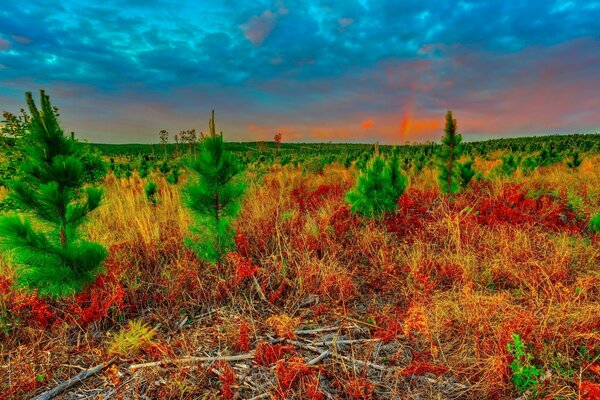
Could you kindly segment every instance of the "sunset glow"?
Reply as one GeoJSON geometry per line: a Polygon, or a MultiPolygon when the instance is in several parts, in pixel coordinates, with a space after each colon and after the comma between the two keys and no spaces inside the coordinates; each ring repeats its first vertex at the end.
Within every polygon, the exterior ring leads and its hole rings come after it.
{"type": "Polygon", "coordinates": [[[63,112],[65,126],[87,140],[99,142],[153,142],[160,128],[175,132],[185,129],[203,130],[209,110],[215,108],[220,125],[232,141],[271,140],[277,130],[289,141],[358,141],[396,143],[439,139],[444,112],[451,108],[461,121],[460,130],[468,140],[496,137],[554,133],[593,132],[600,131],[600,3],[593,1],[494,2],[382,1],[339,1],[293,2],[284,0],[251,2],[189,2],[153,1],[95,2],[88,0],[53,2],[40,0],[23,6],[18,2],[5,2],[0,10],[0,102],[4,110],[19,111],[25,90],[47,89],[63,112]]]}

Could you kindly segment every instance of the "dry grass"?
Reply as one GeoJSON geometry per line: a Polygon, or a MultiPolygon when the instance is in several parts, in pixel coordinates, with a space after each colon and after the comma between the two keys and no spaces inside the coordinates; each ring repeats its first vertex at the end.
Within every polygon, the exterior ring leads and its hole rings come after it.
{"type": "MultiPolygon", "coordinates": [[[[72,365],[90,366],[107,358],[107,332],[118,332],[131,317],[159,326],[150,348],[122,360],[123,364],[190,355],[239,353],[241,335],[247,335],[252,349],[269,334],[285,336],[297,326],[302,329],[344,324],[351,320],[363,327],[362,336],[348,333],[347,338],[374,338],[386,333],[395,337],[388,345],[351,345],[342,353],[358,360],[380,363],[406,371],[418,364],[429,367],[410,378],[400,374],[373,374],[335,357],[323,363],[318,373],[322,389],[346,399],[355,391],[372,391],[375,398],[501,398],[516,397],[508,369],[511,359],[505,347],[513,333],[518,333],[530,347],[536,365],[543,371],[544,381],[537,389],[539,397],[577,399],[582,381],[599,382],[600,320],[600,255],[598,238],[582,230],[575,234],[540,224],[478,224],[474,211],[483,200],[498,198],[509,183],[522,184],[525,189],[544,187],[565,195],[585,215],[600,211],[599,156],[585,159],[578,171],[570,171],[562,164],[537,169],[530,177],[518,173],[510,179],[497,178],[450,199],[436,194],[435,171],[428,169],[410,179],[410,186],[422,193],[435,193],[433,201],[418,201],[427,210],[419,217],[424,226],[398,234],[389,229],[386,221],[363,221],[344,213],[344,192],[353,184],[355,171],[332,165],[320,175],[302,173],[302,169],[274,167],[263,176],[249,175],[251,183],[236,229],[248,242],[247,255],[259,268],[256,278],[269,301],[263,302],[251,281],[235,282],[235,266],[230,259],[220,268],[197,261],[184,247],[181,239],[188,234],[189,216],[180,204],[179,189],[157,176],[159,202],[154,206],[145,199],[142,179],[105,179],[106,201],[86,226],[89,237],[110,247],[112,259],[123,269],[117,275],[126,293],[124,302],[132,307],[112,310],[108,316],[83,328],[63,321],[43,330],[29,325],[27,312],[20,310],[6,328],[11,334],[3,338],[0,389],[9,398],[19,398],[40,391],[40,387],[76,374],[72,365]],[[468,387],[460,395],[450,396],[439,385],[425,384],[424,377],[460,382],[468,387]],[[241,333],[242,321],[248,332],[241,333]]],[[[217,398],[223,389],[209,366],[192,366],[169,371],[149,370],[130,377],[127,383],[118,368],[103,372],[97,385],[116,388],[125,397],[147,396],[165,398],[217,398]]],[[[241,374],[236,388],[247,395],[241,376],[259,381],[273,372],[255,367],[241,374]]],[[[286,393],[289,397],[306,398],[310,376],[286,393]]],[[[477,159],[474,167],[487,175],[499,162],[477,159]]],[[[276,393],[275,381],[268,381],[262,391],[276,393]]],[[[9,295],[1,294],[0,307],[9,307],[9,295]]],[[[11,278],[5,266],[0,266],[0,275],[11,278]]],[[[60,310],[62,305],[54,302],[50,306],[60,310]]]]}

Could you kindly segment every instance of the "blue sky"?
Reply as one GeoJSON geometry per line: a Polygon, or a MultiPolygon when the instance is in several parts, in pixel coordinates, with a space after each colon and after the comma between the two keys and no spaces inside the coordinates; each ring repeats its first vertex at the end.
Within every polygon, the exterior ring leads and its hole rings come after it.
{"type": "Polygon", "coordinates": [[[217,124],[228,140],[271,140],[278,130],[289,141],[356,141],[396,143],[438,139],[446,109],[454,110],[461,131],[468,139],[563,132],[600,132],[600,1],[368,1],[168,1],[44,1],[6,2],[0,10],[0,109],[16,111],[24,105],[24,91],[45,88],[61,111],[64,127],[86,139],[99,142],[156,142],[161,128],[174,133],[184,129],[205,130],[210,109],[217,109],[217,124]]]}

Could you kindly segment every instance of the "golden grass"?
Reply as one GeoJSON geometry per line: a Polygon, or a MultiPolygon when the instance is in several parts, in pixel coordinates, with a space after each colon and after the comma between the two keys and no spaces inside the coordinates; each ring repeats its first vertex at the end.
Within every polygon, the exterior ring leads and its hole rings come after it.
{"type": "MultiPolygon", "coordinates": [[[[105,202],[85,226],[90,239],[109,246],[127,244],[117,255],[128,269],[122,278],[132,296],[143,297],[143,319],[173,327],[184,315],[196,320],[190,330],[171,329],[154,337],[162,353],[155,357],[231,350],[238,319],[250,321],[253,336],[265,332],[272,326],[283,336],[299,324],[324,325],[349,316],[370,324],[394,308],[400,310],[395,318],[406,325],[419,317],[422,323],[408,345],[430,355],[431,362],[445,366],[463,382],[469,382],[474,399],[514,395],[508,369],[510,359],[505,346],[513,332],[521,335],[535,356],[535,363],[552,376],[545,382],[541,395],[577,399],[581,379],[599,379],[586,368],[592,361],[581,356],[583,347],[589,356],[600,352],[600,271],[600,250],[589,234],[579,235],[550,231],[542,226],[477,225],[469,208],[482,199],[499,197],[507,182],[521,183],[528,188],[546,186],[559,193],[564,192],[586,216],[600,211],[600,156],[587,157],[576,172],[560,164],[540,168],[528,177],[518,172],[511,178],[496,178],[477,192],[457,197],[464,210],[457,212],[448,198],[436,199],[420,234],[403,238],[387,230],[381,220],[354,224],[344,238],[333,235],[329,224],[332,216],[344,206],[343,196],[334,195],[304,213],[295,202],[293,192],[300,189],[309,194],[323,185],[347,190],[354,182],[355,170],[334,165],[326,168],[322,175],[304,173],[300,168],[273,167],[262,177],[248,172],[250,186],[235,228],[251,242],[250,256],[260,269],[258,279],[268,297],[284,287],[281,296],[264,306],[250,284],[231,288],[232,265],[226,263],[224,271],[189,258],[180,240],[189,233],[190,216],[180,203],[180,185],[172,186],[159,176],[148,177],[159,184],[158,203],[153,205],[144,198],[144,181],[134,176],[128,179],[105,178],[105,202]],[[317,296],[329,309],[320,317],[305,302],[317,296]],[[213,307],[219,310],[209,324],[201,316],[213,307]],[[160,299],[146,298],[160,292],[160,299]]],[[[89,351],[77,361],[88,364],[107,354],[102,341],[90,337],[87,330],[58,326],[40,336],[24,325],[18,335],[2,345],[3,363],[14,369],[7,383],[0,383],[3,391],[27,374],[48,373],[59,364],[65,364],[69,352],[89,351]],[[66,338],[77,336],[77,347],[66,338]],[[50,347],[52,354],[47,360],[42,359],[50,347]]],[[[194,372],[178,371],[161,394],[183,397],[202,394],[207,382],[206,371],[196,371],[201,378],[194,382],[194,372]]],[[[428,167],[420,174],[410,177],[410,186],[425,192],[437,189],[436,172],[428,167]]],[[[499,152],[491,161],[476,159],[475,168],[487,175],[498,163],[499,152]]],[[[72,375],[73,370],[55,370],[56,377],[72,375]]],[[[0,276],[7,276],[7,270],[0,264],[0,276]]],[[[101,332],[107,329],[99,324],[94,327],[101,332]]]]}

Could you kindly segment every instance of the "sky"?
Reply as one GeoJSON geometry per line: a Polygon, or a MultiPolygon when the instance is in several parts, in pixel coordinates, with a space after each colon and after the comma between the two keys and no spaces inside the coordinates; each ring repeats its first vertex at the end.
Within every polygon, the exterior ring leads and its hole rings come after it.
{"type": "Polygon", "coordinates": [[[211,108],[216,110],[217,127],[228,141],[272,140],[276,132],[281,132],[285,141],[379,142],[392,144],[440,139],[446,111],[453,110],[460,132],[468,140],[555,133],[600,132],[600,0],[569,1],[319,0],[234,1],[110,0],[43,1],[0,0],[0,110],[16,112],[24,106],[24,92],[45,89],[60,112],[64,129],[92,142],[117,143],[158,143],[158,132],[164,128],[172,135],[188,128],[206,132],[211,108]]]}

